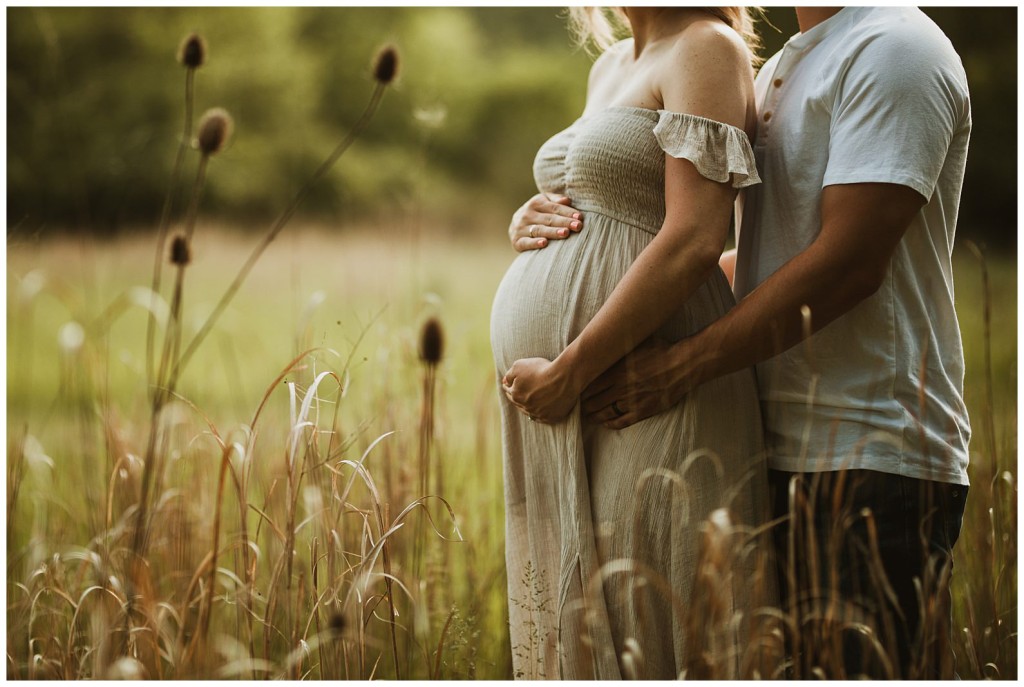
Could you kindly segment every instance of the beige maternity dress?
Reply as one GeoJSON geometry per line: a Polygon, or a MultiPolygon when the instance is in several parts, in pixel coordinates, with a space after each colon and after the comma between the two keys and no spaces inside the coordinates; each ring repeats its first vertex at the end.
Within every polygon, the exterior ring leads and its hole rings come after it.
{"type": "MultiPolygon", "coordinates": [[[[695,578],[709,514],[722,530],[724,507],[733,526],[761,524],[767,496],[760,416],[753,372],[746,370],[702,385],[669,411],[620,431],[608,430],[581,417],[579,405],[565,422],[552,426],[530,421],[502,397],[509,611],[514,673],[517,678],[605,679],[625,677],[673,678],[692,670],[694,647],[707,651],[707,642],[691,635],[696,615],[725,613],[727,632],[713,652],[717,660],[735,663],[737,643],[752,612],[753,556],[739,556],[716,575],[724,584],[727,609],[721,610],[695,578]]],[[[665,153],[690,160],[704,176],[740,187],[759,182],[749,141],[741,129],[692,115],[621,106],[585,115],[544,144],[535,160],[534,174],[540,191],[567,195],[585,217],[584,232],[517,256],[499,287],[492,309],[491,333],[498,378],[519,358],[539,356],[553,359],[580,333],[663,223],[665,153]]],[[[723,315],[735,302],[724,274],[717,269],[658,334],[672,341],[694,333],[723,315]]]]}

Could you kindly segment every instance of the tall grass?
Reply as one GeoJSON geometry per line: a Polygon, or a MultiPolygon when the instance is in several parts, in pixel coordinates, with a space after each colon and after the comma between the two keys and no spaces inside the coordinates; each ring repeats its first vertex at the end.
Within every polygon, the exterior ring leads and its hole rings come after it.
{"type": "MultiPolygon", "coordinates": [[[[130,300],[133,285],[147,283],[148,242],[128,240],[113,244],[74,239],[10,243],[8,268],[8,674],[12,677],[396,677],[473,678],[511,678],[506,613],[500,445],[486,322],[490,295],[509,257],[501,240],[446,241],[413,249],[404,239],[413,229],[401,224],[335,233],[305,230],[268,252],[204,349],[199,350],[168,410],[167,451],[146,559],[150,580],[137,599],[152,620],[126,657],[119,653],[132,522],[138,503],[145,432],[145,299],[130,300]],[[418,327],[427,314],[439,314],[448,333],[445,357],[437,368],[434,449],[445,465],[445,503],[420,491],[418,470],[423,386],[418,327]],[[425,546],[423,572],[413,574],[415,547],[425,546]],[[320,303],[303,317],[293,305],[307,301],[320,303]],[[69,335],[68,322],[81,322],[82,339],[69,335]]],[[[975,429],[967,513],[952,575],[957,672],[964,678],[1016,676],[1016,486],[1015,327],[992,326],[991,344],[995,461],[987,452],[981,278],[978,263],[967,253],[957,257],[957,286],[968,361],[967,396],[975,429]]],[[[201,225],[204,244],[193,265],[196,311],[209,312],[226,278],[217,267],[247,245],[245,238],[201,225]]],[[[1015,317],[1013,263],[990,262],[991,322],[1009,324],[1015,317]]],[[[202,324],[198,317],[184,320],[190,332],[202,324]]]]}
{"type": "MultiPolygon", "coordinates": [[[[9,638],[25,635],[25,642],[10,642],[10,674],[28,677],[115,676],[115,667],[151,677],[226,676],[350,677],[473,674],[479,661],[498,662],[467,641],[478,621],[502,610],[493,597],[445,593],[453,602],[422,618],[423,592],[406,574],[411,565],[414,527],[427,511],[425,534],[445,546],[471,550],[432,569],[434,585],[454,588],[472,558],[475,574],[491,578],[490,589],[500,591],[500,552],[461,542],[452,511],[441,501],[418,492],[415,465],[419,449],[415,429],[398,435],[374,428],[382,424],[416,427],[419,401],[415,392],[406,418],[394,401],[403,393],[388,388],[402,381],[379,376],[361,359],[374,351],[356,344],[342,356],[323,349],[299,354],[277,374],[238,383],[255,393],[247,399],[234,398],[215,349],[197,359],[197,373],[183,377],[183,388],[217,397],[209,408],[179,397],[171,402],[163,487],[154,499],[152,538],[145,557],[150,580],[137,591],[137,605],[150,619],[124,662],[117,652],[126,597],[131,525],[140,493],[142,433],[147,421],[139,406],[146,390],[142,365],[125,370],[128,349],[141,361],[141,336],[113,339],[140,323],[138,311],[124,310],[121,318],[106,318],[104,331],[89,330],[79,350],[54,350],[63,362],[50,386],[12,389],[13,395],[54,392],[54,412],[23,416],[12,402],[9,462],[9,638]],[[106,437],[100,450],[76,439],[84,434],[106,437]],[[48,601],[67,597],[76,603],[37,613],[48,601]],[[393,480],[379,484],[383,461],[390,463],[393,480]],[[94,379],[107,386],[106,394],[90,394],[94,379]],[[211,368],[222,375],[208,383],[211,368]]],[[[280,302],[276,311],[239,332],[239,341],[275,338],[275,317],[288,315],[280,302]]],[[[66,317],[59,302],[45,300],[48,290],[26,308],[66,317]]],[[[402,379],[419,365],[396,354],[378,365],[397,364],[402,379]]],[[[239,369],[266,369],[263,352],[237,360],[239,369]]],[[[12,342],[10,360],[45,358],[12,342]]],[[[212,266],[236,249],[216,250],[199,264],[212,266]]],[[[75,318],[92,322],[93,304],[83,304],[75,318]]],[[[380,339],[359,322],[345,332],[380,339]]],[[[281,335],[275,348],[286,353],[294,339],[281,335]]],[[[276,275],[288,270],[280,259],[268,269],[276,275]]]]}

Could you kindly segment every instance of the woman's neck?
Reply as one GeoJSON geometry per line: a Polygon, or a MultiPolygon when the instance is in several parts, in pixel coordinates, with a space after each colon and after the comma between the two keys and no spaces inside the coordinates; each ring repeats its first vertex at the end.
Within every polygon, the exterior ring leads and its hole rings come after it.
{"type": "Polygon", "coordinates": [[[693,16],[702,11],[693,8],[653,7],[627,7],[623,10],[629,22],[634,42],[634,58],[638,58],[646,47],[651,43],[661,38],[678,33],[684,23],[688,22],[693,16]]]}

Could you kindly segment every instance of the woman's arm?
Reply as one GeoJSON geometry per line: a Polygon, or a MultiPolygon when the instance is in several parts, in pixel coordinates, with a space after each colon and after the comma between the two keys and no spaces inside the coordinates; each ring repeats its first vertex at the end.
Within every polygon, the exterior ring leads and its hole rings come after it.
{"type": "MultiPolygon", "coordinates": [[[[631,266],[604,305],[576,339],[553,361],[535,358],[516,361],[502,380],[507,396],[518,408],[536,419],[547,422],[557,422],[571,411],[584,387],[661,327],[705,280],[716,267],[728,233],[736,191],[728,185],[703,178],[690,161],[666,156],[666,216],[662,229],[631,266]]],[[[666,60],[660,95],[666,109],[697,114],[743,128],[746,122],[753,85],[748,52],[738,37],[710,22],[691,28],[666,60]],[[671,69],[685,63],[686,70],[671,69]],[[699,36],[688,35],[697,28],[699,36]]]]}

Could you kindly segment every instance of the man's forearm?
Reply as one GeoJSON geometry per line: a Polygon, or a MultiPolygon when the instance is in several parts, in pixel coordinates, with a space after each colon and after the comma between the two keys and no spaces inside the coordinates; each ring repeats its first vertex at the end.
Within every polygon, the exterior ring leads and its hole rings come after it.
{"type": "Polygon", "coordinates": [[[875,273],[861,269],[857,264],[828,254],[828,246],[812,246],[785,265],[741,301],[727,314],[697,334],[676,344],[672,352],[673,376],[685,392],[707,381],[754,365],[785,351],[847,312],[878,289],[879,279],[875,273]]]}
{"type": "Polygon", "coordinates": [[[883,183],[832,185],[823,189],[821,206],[822,226],[817,238],[745,297],[732,310],[700,332],[669,347],[648,346],[631,354],[587,389],[585,408],[596,420],[614,428],[622,428],[657,413],[680,401],[690,390],[714,378],[751,367],[787,349],[837,319],[877,291],[887,276],[894,251],[925,199],[910,187],[883,183]],[[618,399],[636,411],[618,416],[605,408],[618,399]]]}
{"type": "Polygon", "coordinates": [[[814,242],[784,265],[739,302],[733,310],[698,334],[679,343],[673,354],[673,364],[680,366],[674,373],[683,392],[711,379],[752,366],[785,351],[846,313],[876,292],[885,279],[894,252],[904,233],[926,199],[911,188],[895,184],[866,183],[827,186],[823,191],[821,207],[822,229],[814,242]]]}

